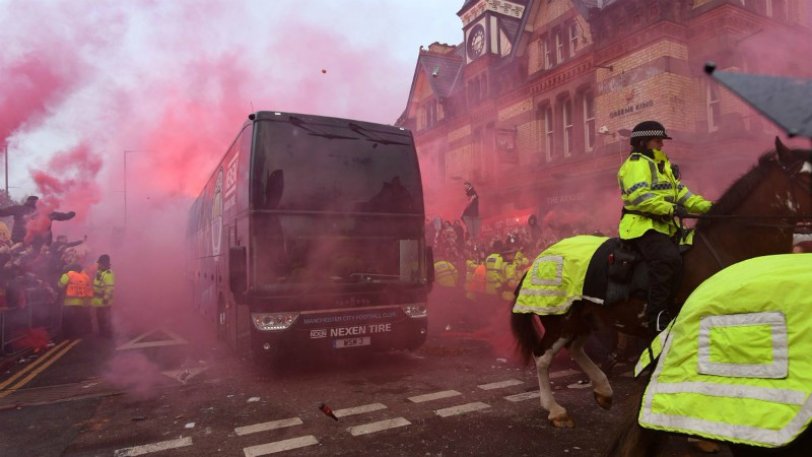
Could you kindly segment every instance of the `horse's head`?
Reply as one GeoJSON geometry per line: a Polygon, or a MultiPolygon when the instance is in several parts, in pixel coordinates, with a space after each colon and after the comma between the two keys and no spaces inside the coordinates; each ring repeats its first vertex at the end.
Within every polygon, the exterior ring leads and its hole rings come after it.
{"type": "Polygon", "coordinates": [[[775,145],[775,159],[781,171],[785,182],[782,187],[786,188],[785,193],[777,189],[776,198],[776,205],[784,204],[792,215],[802,219],[812,219],[812,150],[791,149],[782,143],[780,139],[776,136],[775,145]]]}

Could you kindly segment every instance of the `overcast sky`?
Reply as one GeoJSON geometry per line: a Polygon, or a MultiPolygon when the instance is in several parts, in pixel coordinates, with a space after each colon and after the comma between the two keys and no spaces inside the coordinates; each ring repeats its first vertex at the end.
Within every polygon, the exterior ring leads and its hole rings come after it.
{"type": "Polygon", "coordinates": [[[456,14],[463,0],[293,0],[251,1],[217,0],[89,1],[0,0],[0,107],[0,139],[9,142],[9,183],[14,200],[32,193],[53,193],[57,198],[88,199],[93,207],[111,192],[121,192],[123,150],[137,151],[127,155],[129,186],[153,186],[155,194],[196,194],[249,112],[262,109],[320,114],[392,123],[405,108],[419,47],[437,41],[453,44],[462,41],[461,23],[456,14]]]}

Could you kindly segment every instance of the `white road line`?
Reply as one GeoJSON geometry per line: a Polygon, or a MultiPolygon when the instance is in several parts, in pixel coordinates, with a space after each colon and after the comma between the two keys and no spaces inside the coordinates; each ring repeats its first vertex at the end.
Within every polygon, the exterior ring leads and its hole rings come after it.
{"type": "Polygon", "coordinates": [[[380,403],[374,403],[370,404],[336,410],[333,411],[334,415],[339,418],[353,415],[366,413],[381,410],[388,407],[380,403]]]}
{"type": "Polygon", "coordinates": [[[479,385],[478,388],[484,390],[490,390],[497,389],[523,384],[523,381],[518,380],[514,379],[510,379],[504,381],[491,383],[487,384],[479,385]]]}
{"type": "Polygon", "coordinates": [[[474,403],[469,403],[452,407],[440,409],[435,411],[435,414],[441,417],[447,417],[481,410],[485,409],[490,408],[490,405],[482,402],[472,402],[474,403]]]}
{"type": "Polygon", "coordinates": [[[300,448],[316,444],[318,444],[318,440],[312,435],[308,435],[295,438],[274,442],[243,448],[245,457],[257,457],[279,452],[300,448]]]}
{"type": "Polygon", "coordinates": [[[554,379],[581,373],[580,371],[572,369],[569,369],[565,370],[551,373],[549,376],[550,379],[554,379]]]}
{"type": "Polygon", "coordinates": [[[239,436],[260,432],[278,429],[288,427],[299,425],[303,423],[301,419],[297,417],[292,418],[278,420],[238,427],[234,429],[235,433],[239,436]]]}
{"type": "Polygon", "coordinates": [[[504,397],[507,401],[516,402],[523,401],[535,398],[539,398],[540,393],[537,389],[536,391],[532,391],[508,396],[504,397]]]}
{"type": "Polygon", "coordinates": [[[392,419],[389,419],[351,427],[347,429],[352,436],[356,436],[368,434],[390,429],[400,427],[407,426],[412,423],[402,417],[392,419]]]}
{"type": "Polygon", "coordinates": [[[461,393],[457,391],[452,390],[443,391],[410,397],[407,399],[415,403],[420,403],[445,398],[461,395],[461,393]]]}
{"type": "Polygon", "coordinates": [[[193,444],[191,436],[177,439],[160,442],[139,446],[121,449],[114,451],[114,457],[132,457],[165,450],[189,446],[193,444]]]}

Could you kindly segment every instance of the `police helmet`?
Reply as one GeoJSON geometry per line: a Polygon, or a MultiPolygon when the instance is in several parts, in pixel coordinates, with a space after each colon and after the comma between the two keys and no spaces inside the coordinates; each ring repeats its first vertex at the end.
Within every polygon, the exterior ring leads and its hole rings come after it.
{"type": "Polygon", "coordinates": [[[645,121],[638,124],[634,127],[630,136],[630,142],[633,146],[644,140],[652,138],[673,139],[668,136],[664,126],[660,123],[656,121],[645,121]]]}

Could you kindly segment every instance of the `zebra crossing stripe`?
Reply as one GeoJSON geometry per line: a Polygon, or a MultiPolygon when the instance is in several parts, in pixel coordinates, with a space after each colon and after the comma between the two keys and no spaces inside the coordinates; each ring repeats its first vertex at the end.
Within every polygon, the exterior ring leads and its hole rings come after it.
{"type": "Polygon", "coordinates": [[[420,403],[445,398],[462,395],[460,392],[453,390],[447,390],[438,392],[410,397],[407,399],[415,403],[420,403]]]}
{"type": "Polygon", "coordinates": [[[133,457],[143,455],[150,453],[172,449],[189,446],[193,444],[191,436],[177,439],[121,449],[114,451],[114,457],[133,457]]]}
{"type": "Polygon", "coordinates": [[[389,419],[351,427],[347,429],[352,436],[356,436],[374,433],[386,430],[410,425],[412,423],[402,417],[389,419]]]}
{"type": "Polygon", "coordinates": [[[523,382],[515,379],[510,379],[504,381],[491,383],[487,384],[479,385],[478,388],[484,390],[490,390],[497,389],[523,384],[523,382]]]}
{"type": "Polygon", "coordinates": [[[485,409],[490,408],[490,405],[482,402],[473,402],[465,404],[441,409],[435,411],[435,414],[441,417],[446,417],[468,413],[485,409]]]}
{"type": "Polygon", "coordinates": [[[284,419],[244,426],[234,428],[236,435],[241,436],[259,432],[267,431],[299,425],[303,424],[302,420],[297,417],[284,419]]]}
{"type": "Polygon", "coordinates": [[[318,440],[312,435],[308,435],[295,438],[279,441],[243,448],[245,457],[258,457],[275,453],[304,447],[316,444],[318,444],[318,440]]]}
{"type": "Polygon", "coordinates": [[[516,402],[523,401],[540,397],[540,393],[537,389],[536,391],[524,392],[525,393],[516,394],[504,397],[507,401],[516,402]]]}
{"type": "Polygon", "coordinates": [[[335,416],[340,418],[343,417],[354,415],[367,413],[384,409],[388,407],[380,403],[373,403],[354,407],[335,410],[333,412],[335,416]]]}

